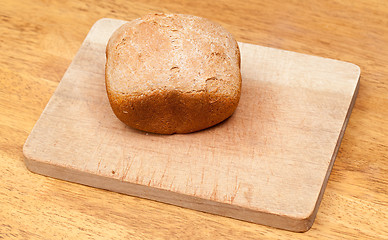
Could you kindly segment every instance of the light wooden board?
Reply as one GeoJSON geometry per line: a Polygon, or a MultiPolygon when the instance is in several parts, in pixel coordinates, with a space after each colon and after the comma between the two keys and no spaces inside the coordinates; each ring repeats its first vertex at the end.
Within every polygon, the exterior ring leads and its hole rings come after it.
{"type": "Polygon", "coordinates": [[[34,172],[57,178],[207,212],[294,231],[307,231],[311,226],[315,217],[357,93],[360,71],[354,64],[244,43],[239,43],[242,57],[242,74],[243,82],[241,99],[235,114],[226,121],[212,128],[192,134],[159,135],[142,132],[127,127],[116,118],[110,108],[106,95],[104,81],[105,45],[112,32],[125,22],[119,20],[101,19],[92,28],[24,145],[23,150],[27,167],[34,172]]]}

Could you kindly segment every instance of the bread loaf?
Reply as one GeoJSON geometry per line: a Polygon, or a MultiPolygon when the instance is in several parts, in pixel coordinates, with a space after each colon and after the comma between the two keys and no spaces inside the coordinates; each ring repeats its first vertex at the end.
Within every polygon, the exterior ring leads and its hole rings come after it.
{"type": "Polygon", "coordinates": [[[108,98],[114,114],[123,122],[129,126],[144,131],[165,134],[193,132],[207,128],[220,122],[232,115],[238,104],[241,90],[240,53],[237,43],[231,34],[219,25],[206,19],[194,16],[178,14],[151,14],[144,17],[126,23],[113,33],[107,45],[106,54],[105,82],[108,98]]]}

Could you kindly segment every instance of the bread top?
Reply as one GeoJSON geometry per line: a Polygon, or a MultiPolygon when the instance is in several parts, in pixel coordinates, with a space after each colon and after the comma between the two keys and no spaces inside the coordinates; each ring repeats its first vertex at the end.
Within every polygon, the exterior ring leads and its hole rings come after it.
{"type": "Polygon", "coordinates": [[[173,91],[181,93],[188,93],[192,94],[204,92],[217,96],[215,97],[238,98],[241,86],[240,65],[240,55],[237,43],[231,34],[220,25],[200,17],[180,14],[149,14],[144,17],[129,22],[120,27],[111,37],[108,43],[106,51],[107,58],[106,69],[106,79],[107,89],[117,94],[129,97],[143,97],[157,92],[161,93],[173,91]]]}

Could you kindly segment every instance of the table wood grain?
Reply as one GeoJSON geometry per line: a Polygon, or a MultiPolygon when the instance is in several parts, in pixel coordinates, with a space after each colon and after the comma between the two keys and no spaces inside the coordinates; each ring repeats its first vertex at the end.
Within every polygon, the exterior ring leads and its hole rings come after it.
{"type": "Polygon", "coordinates": [[[36,1],[2,0],[0,4],[0,224],[0,238],[11,239],[209,239],[388,239],[388,71],[388,2],[383,0],[273,1],[246,1],[239,3],[230,0],[216,1],[95,1],[36,1]],[[103,17],[130,20],[150,12],[178,12],[206,17],[223,25],[240,41],[352,62],[361,67],[360,87],[358,96],[313,227],[307,233],[295,233],[209,214],[53,179],[32,173],[27,170],[23,161],[22,146],[94,22],[103,17]]]}

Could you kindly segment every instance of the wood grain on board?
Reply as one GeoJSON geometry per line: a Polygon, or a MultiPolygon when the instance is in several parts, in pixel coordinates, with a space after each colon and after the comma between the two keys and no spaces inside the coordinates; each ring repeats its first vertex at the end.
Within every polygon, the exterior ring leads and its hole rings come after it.
{"type": "Polygon", "coordinates": [[[103,18],[94,25],[27,140],[23,150],[26,157],[27,167],[34,172],[53,177],[207,212],[294,231],[306,231],[311,227],[323,193],[355,98],[360,71],[354,64],[249,44],[240,43],[243,81],[241,98],[238,108],[232,117],[217,126],[191,134],[158,135],[139,131],[127,127],[116,118],[109,105],[104,84],[105,48],[110,36],[124,21],[103,18]]]}
{"type": "Polygon", "coordinates": [[[387,169],[388,151],[388,69],[385,65],[388,61],[388,2],[383,0],[299,1],[257,1],[249,0],[237,3],[231,0],[209,1],[149,1],[133,0],[98,1],[94,0],[76,1],[36,1],[4,0],[0,5],[0,160],[0,236],[6,239],[209,239],[384,239],[388,234],[388,212],[387,169]],[[238,41],[342,60],[357,64],[362,70],[359,92],[313,226],[310,230],[302,234],[273,228],[121,194],[59,180],[32,173],[26,169],[22,149],[24,143],[75,56],[92,25],[99,19],[108,18],[131,20],[151,12],[176,12],[196,15],[208,18],[223,25],[233,34],[238,41]]]}

